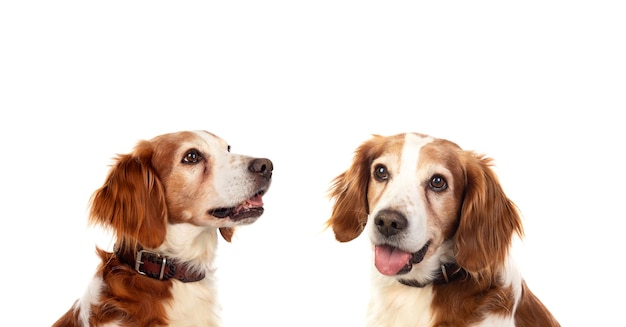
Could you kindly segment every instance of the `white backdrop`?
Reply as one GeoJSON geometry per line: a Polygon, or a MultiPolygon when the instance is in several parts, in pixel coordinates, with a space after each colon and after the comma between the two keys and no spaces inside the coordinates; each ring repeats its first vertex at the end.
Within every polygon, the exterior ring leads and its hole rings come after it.
{"type": "Polygon", "coordinates": [[[138,140],[177,130],[206,129],[228,140],[235,152],[271,158],[275,166],[273,186],[265,198],[265,214],[256,224],[240,229],[233,243],[219,244],[218,270],[225,326],[360,326],[367,301],[370,267],[369,246],[363,237],[346,244],[336,243],[330,231],[322,229],[332,207],[326,195],[331,180],[349,166],[355,148],[370,135],[415,131],[451,139],[463,147],[493,156],[504,189],[522,211],[527,237],[514,248],[529,286],[565,326],[624,325],[622,293],[626,292],[618,266],[623,258],[623,204],[625,197],[624,118],[626,82],[625,7],[618,1],[526,1],[513,4],[493,1],[419,3],[356,1],[103,1],[7,1],[0,3],[0,184],[2,211],[0,277],[3,282],[1,317],[22,326],[46,326],[54,322],[82,293],[96,266],[94,244],[110,244],[100,231],[86,228],[88,196],[103,182],[113,155],[129,151],[138,140]]]}

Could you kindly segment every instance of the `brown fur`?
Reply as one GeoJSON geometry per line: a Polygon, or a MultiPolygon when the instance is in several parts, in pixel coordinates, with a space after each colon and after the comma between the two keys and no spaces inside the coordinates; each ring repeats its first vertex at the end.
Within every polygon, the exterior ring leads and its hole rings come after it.
{"type": "Polygon", "coordinates": [[[202,313],[195,316],[194,308],[200,306],[211,312],[215,303],[213,278],[202,278],[213,271],[212,263],[217,240],[217,229],[227,242],[231,242],[235,226],[250,223],[261,213],[251,214],[240,220],[233,219],[234,211],[223,217],[214,217],[211,210],[237,205],[243,212],[262,205],[261,197],[269,187],[273,167],[270,160],[231,154],[225,141],[206,131],[183,131],[158,136],[148,141],[140,141],[130,153],[117,156],[103,184],[91,197],[89,223],[101,226],[114,232],[116,238],[113,253],[96,248],[101,261],[94,278],[103,285],[89,290],[100,295],[89,295],[84,299],[92,304],[78,307],[79,301],[52,326],[78,326],[80,310],[89,307],[89,312],[84,313],[92,327],[110,323],[118,323],[124,326],[167,326],[170,322],[169,312],[173,310],[177,319],[190,323],[200,321],[211,326],[219,324],[219,316],[202,313]],[[201,278],[188,282],[172,279],[161,280],[145,276],[135,271],[134,267],[120,260],[116,253],[135,253],[142,249],[167,256],[170,263],[180,264],[180,258],[190,253],[184,263],[201,278]],[[180,224],[198,232],[189,238],[172,236],[174,240],[187,246],[172,247],[166,242],[168,230],[176,235],[177,231],[167,227],[180,224]],[[227,194],[235,199],[222,200],[223,196],[216,194],[219,187],[214,181],[222,173],[227,180],[237,179],[238,187],[227,194]],[[180,284],[177,298],[173,291],[174,283],[180,284]],[[179,301],[178,305],[171,306],[173,301],[179,301]]]}
{"type": "MultiPolygon", "coordinates": [[[[445,166],[452,175],[453,185],[449,185],[457,204],[450,204],[447,210],[457,210],[457,212],[441,214],[440,217],[457,217],[447,224],[438,223],[439,228],[444,228],[443,234],[453,241],[454,257],[459,266],[467,270],[467,278],[443,284],[432,285],[433,291],[431,306],[433,317],[432,326],[466,326],[480,322],[486,314],[506,316],[514,315],[517,327],[560,326],[552,315],[522,281],[522,296],[514,313],[515,299],[513,289],[501,283],[503,269],[514,235],[523,236],[522,222],[515,205],[505,194],[491,166],[491,159],[470,151],[465,151],[449,140],[435,139],[421,149],[420,158],[445,166]]],[[[375,135],[357,148],[352,165],[333,180],[329,195],[334,201],[331,216],[327,223],[333,230],[338,241],[346,242],[358,237],[365,228],[370,212],[377,200],[369,197],[372,163],[384,153],[389,156],[389,152],[401,151],[404,134],[387,137],[375,135]]],[[[428,215],[433,219],[440,213],[432,212],[428,215]]],[[[421,137],[427,137],[422,134],[415,134],[421,137]]],[[[424,201],[429,201],[428,194],[424,201]]]]}

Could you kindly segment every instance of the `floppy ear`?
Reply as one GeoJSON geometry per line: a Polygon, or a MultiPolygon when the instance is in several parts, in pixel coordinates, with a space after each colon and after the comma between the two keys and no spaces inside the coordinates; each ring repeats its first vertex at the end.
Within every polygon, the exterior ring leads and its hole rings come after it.
{"type": "Polygon", "coordinates": [[[455,250],[457,262],[470,272],[479,272],[503,263],[512,242],[513,234],[523,235],[523,227],[516,206],[506,196],[497,177],[491,168],[491,159],[469,152],[465,152],[466,185],[464,198],[461,210],[459,225],[454,238],[455,250]]]}
{"type": "Polygon", "coordinates": [[[370,175],[370,166],[374,156],[374,146],[378,137],[378,136],[364,143],[359,147],[355,153],[351,167],[346,171],[335,178],[330,189],[329,194],[330,198],[335,200],[332,210],[332,214],[327,222],[327,226],[332,228],[335,234],[336,239],[341,242],[347,242],[353,240],[361,234],[366,224],[369,211],[367,199],[367,191],[370,175]]]}
{"type": "Polygon", "coordinates": [[[235,228],[231,227],[221,227],[223,228],[219,228],[219,231],[222,236],[224,239],[225,240],[230,243],[234,234],[235,230],[235,228]]]}
{"type": "Polygon", "coordinates": [[[156,248],[164,241],[166,230],[167,211],[165,195],[161,182],[150,162],[152,155],[152,149],[148,142],[141,142],[131,154],[117,156],[116,161],[110,170],[103,186],[92,195],[89,222],[93,224],[98,224],[111,229],[117,236],[117,244],[135,250],[138,243],[147,248],[156,248]]]}

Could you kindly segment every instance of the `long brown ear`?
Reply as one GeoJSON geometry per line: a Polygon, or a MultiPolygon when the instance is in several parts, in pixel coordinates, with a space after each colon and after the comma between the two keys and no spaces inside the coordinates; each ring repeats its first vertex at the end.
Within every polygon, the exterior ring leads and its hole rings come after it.
{"type": "Polygon", "coordinates": [[[106,228],[110,228],[117,236],[117,244],[136,249],[137,243],[149,248],[154,248],[160,245],[164,240],[166,231],[167,211],[165,195],[162,185],[150,162],[152,150],[148,142],[141,142],[131,154],[117,156],[116,161],[112,167],[102,187],[92,194],[89,224],[98,224],[106,228]]]}
{"type": "Polygon", "coordinates": [[[503,263],[510,247],[515,232],[521,237],[523,233],[523,227],[516,206],[506,196],[497,177],[491,168],[491,159],[469,152],[465,152],[466,185],[465,192],[458,229],[454,237],[456,257],[459,264],[470,272],[480,272],[503,263]]]}
{"type": "Polygon", "coordinates": [[[235,230],[235,228],[229,227],[223,227],[218,229],[220,230],[219,231],[222,236],[224,239],[225,240],[230,243],[234,234],[235,230]]]}
{"type": "Polygon", "coordinates": [[[374,147],[379,137],[375,136],[374,138],[364,143],[356,150],[351,167],[333,180],[329,193],[330,198],[335,200],[332,210],[332,214],[327,222],[327,226],[332,228],[335,234],[336,239],[341,242],[347,242],[353,240],[361,234],[367,222],[367,217],[369,213],[369,209],[367,199],[367,191],[370,175],[370,166],[375,154],[374,147]]]}

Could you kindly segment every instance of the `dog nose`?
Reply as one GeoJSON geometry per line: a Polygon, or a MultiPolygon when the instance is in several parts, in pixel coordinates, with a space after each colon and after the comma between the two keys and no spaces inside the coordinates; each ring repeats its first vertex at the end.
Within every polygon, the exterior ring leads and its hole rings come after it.
{"type": "Polygon", "coordinates": [[[248,168],[251,172],[259,174],[266,179],[270,179],[272,175],[273,168],[273,164],[269,159],[263,158],[259,158],[261,159],[255,159],[253,160],[248,168]]]}
{"type": "Polygon", "coordinates": [[[383,210],[378,213],[375,218],[374,222],[379,232],[380,233],[385,236],[388,237],[392,236],[404,230],[407,226],[408,222],[405,216],[398,212],[394,210],[383,210]]]}

